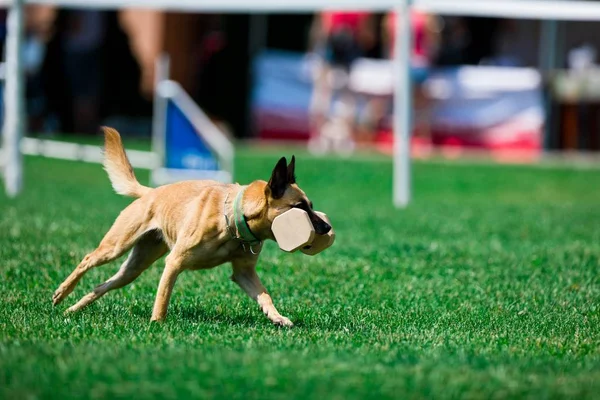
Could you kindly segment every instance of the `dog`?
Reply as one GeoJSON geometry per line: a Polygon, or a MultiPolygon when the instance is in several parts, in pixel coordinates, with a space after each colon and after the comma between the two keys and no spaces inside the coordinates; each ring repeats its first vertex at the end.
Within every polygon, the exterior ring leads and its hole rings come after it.
{"type": "Polygon", "coordinates": [[[294,324],[279,313],[257,274],[256,265],[265,240],[275,240],[271,228],[273,219],[292,208],[300,208],[308,213],[317,234],[326,234],[332,227],[314,213],[311,202],[296,182],[294,155],[288,165],[285,156],[277,162],[268,181],[257,180],[245,186],[237,184],[225,184],[211,180],[185,181],[153,188],[141,185],[136,178],[123,146],[119,133],[114,129],[105,127],[104,167],[117,194],[137,198],[121,212],[96,249],[87,255],[53,294],[53,305],[57,305],[69,295],[86,272],[116,259],[132,248],[130,253],[116,274],[82,298],[65,312],[75,312],[90,304],[112,290],[124,287],[134,280],[154,262],[168,252],[153,307],[151,321],[161,321],[165,319],[170,298],[177,278],[185,270],[209,269],[229,262],[232,266],[232,279],[259,305],[262,311],[275,325],[290,327],[294,324]]]}

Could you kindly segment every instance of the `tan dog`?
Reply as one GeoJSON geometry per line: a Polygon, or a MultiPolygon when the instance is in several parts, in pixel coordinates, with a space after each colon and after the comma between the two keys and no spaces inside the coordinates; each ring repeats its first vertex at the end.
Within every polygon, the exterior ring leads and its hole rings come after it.
{"type": "Polygon", "coordinates": [[[138,198],[122,211],[95,251],[88,254],[53,294],[53,305],[58,304],[69,295],[86,272],[93,268],[110,262],[131,249],[131,253],[115,275],[86,295],[66,311],[72,312],[82,309],[111,290],[123,287],[132,282],[155,261],[170,250],[158,288],[151,319],[157,322],[165,318],[170,297],[178,275],[185,270],[208,269],[231,261],[233,269],[232,279],[253,299],[257,301],[265,315],[276,325],[293,326],[292,322],[278,312],[256,273],[255,267],[265,239],[274,239],[271,229],[272,219],[295,206],[308,212],[317,233],[326,234],[332,227],[312,212],[312,204],[295,182],[295,157],[288,166],[285,158],[281,158],[275,167],[269,182],[258,180],[247,186],[236,184],[224,184],[214,181],[187,181],[159,187],[154,189],[143,186],[137,181],[122,145],[118,131],[105,127],[105,168],[116,193],[138,198]]]}

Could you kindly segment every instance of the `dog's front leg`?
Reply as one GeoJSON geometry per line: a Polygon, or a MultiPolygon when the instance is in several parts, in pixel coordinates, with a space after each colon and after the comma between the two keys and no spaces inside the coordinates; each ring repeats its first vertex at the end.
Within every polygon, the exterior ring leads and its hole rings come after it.
{"type": "Polygon", "coordinates": [[[233,272],[231,279],[239,285],[251,298],[257,302],[266,316],[276,325],[288,327],[292,327],[293,323],[287,318],[279,314],[273,303],[271,298],[262,284],[257,274],[255,269],[258,257],[254,257],[247,259],[236,260],[232,262],[233,272]]]}
{"type": "Polygon", "coordinates": [[[161,277],[157,291],[151,319],[151,321],[161,321],[165,319],[168,306],[174,285],[179,274],[183,271],[185,258],[174,249],[166,259],[165,268],[161,277]]]}

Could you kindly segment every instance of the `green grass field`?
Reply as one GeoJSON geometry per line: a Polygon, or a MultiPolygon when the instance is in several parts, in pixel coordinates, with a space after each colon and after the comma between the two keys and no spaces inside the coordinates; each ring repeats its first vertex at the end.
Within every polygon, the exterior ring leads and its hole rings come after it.
{"type": "MultiPolygon", "coordinates": [[[[115,195],[99,165],[26,157],[26,189],[17,202],[0,196],[0,399],[62,398],[222,398],[226,399],[472,398],[595,398],[600,392],[600,178],[598,170],[419,163],[414,168],[414,203],[405,211],[391,208],[391,161],[381,158],[358,161],[299,157],[297,169],[299,182],[320,210],[327,211],[337,231],[337,245],[317,257],[281,253],[273,242],[267,245],[258,271],[280,311],[297,324],[292,330],[274,328],[229,277],[230,266],[183,274],[177,283],[165,325],[148,324],[154,297],[163,264],[162,260],[126,289],[112,292],[79,314],[64,316],[62,311],[116,271],[117,262],[92,270],[63,304],[53,309],[50,295],[83,256],[94,248],[128,199],[115,195]]],[[[267,178],[279,154],[244,150],[237,156],[237,180],[244,183],[257,178],[267,178]]],[[[138,171],[139,179],[147,181],[147,172],[138,171]]]]}

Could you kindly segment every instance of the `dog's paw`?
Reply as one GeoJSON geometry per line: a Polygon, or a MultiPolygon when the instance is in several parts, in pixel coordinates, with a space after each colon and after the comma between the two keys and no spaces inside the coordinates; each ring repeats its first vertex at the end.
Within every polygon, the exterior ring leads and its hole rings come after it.
{"type": "Polygon", "coordinates": [[[271,321],[277,326],[287,327],[290,328],[294,326],[294,324],[287,318],[283,316],[276,316],[272,318],[271,317],[271,321]]]}
{"type": "Polygon", "coordinates": [[[82,307],[76,304],[66,309],[64,312],[65,315],[74,313],[79,311],[82,307]]]}
{"type": "Polygon", "coordinates": [[[160,325],[165,323],[166,317],[167,316],[155,316],[153,315],[150,320],[150,324],[153,325],[160,325]]]}
{"type": "Polygon", "coordinates": [[[64,300],[68,295],[71,291],[66,288],[62,286],[60,286],[54,293],[52,297],[52,302],[54,307],[55,306],[64,300]]]}

